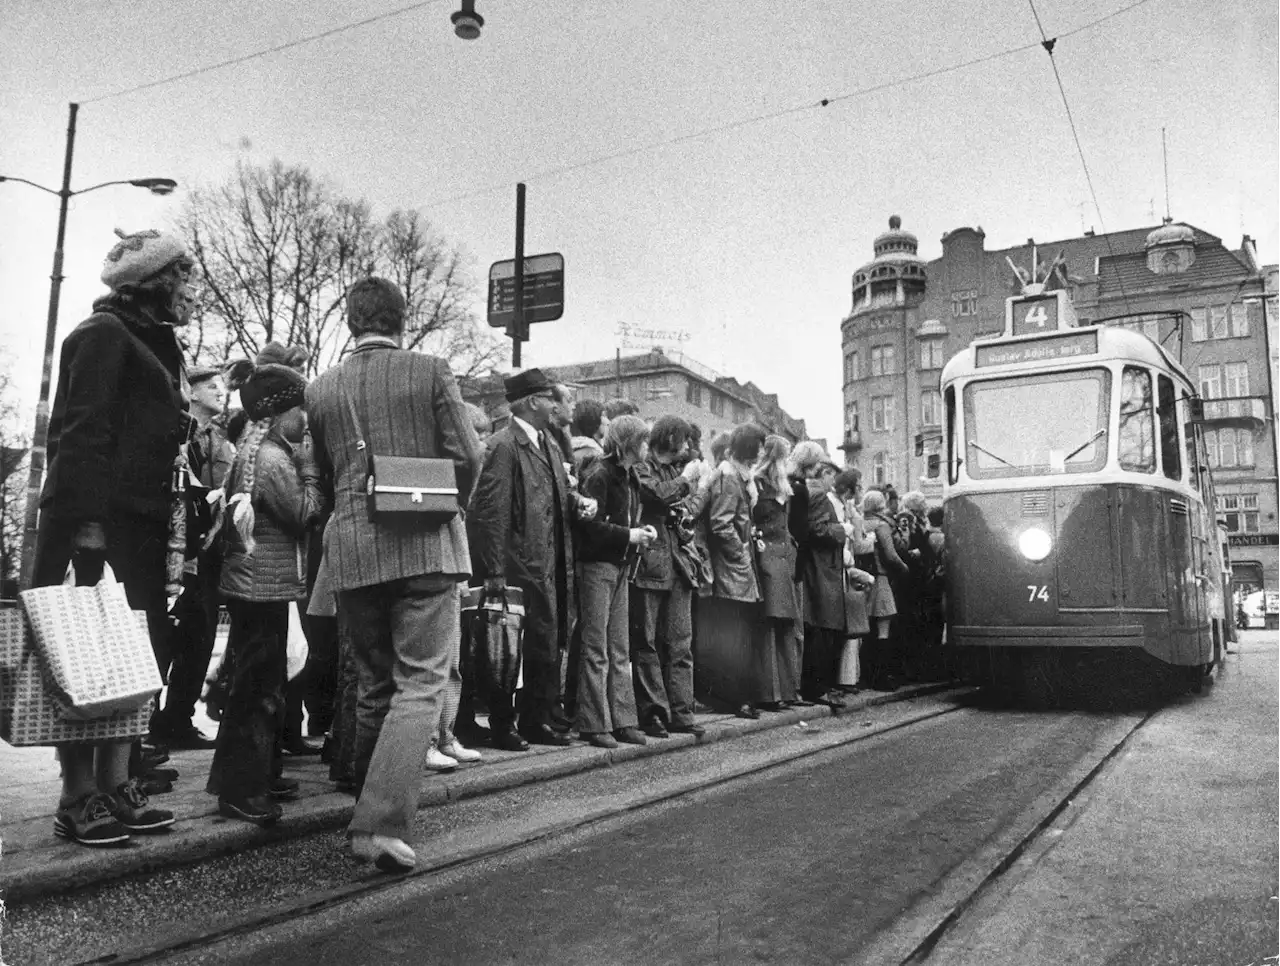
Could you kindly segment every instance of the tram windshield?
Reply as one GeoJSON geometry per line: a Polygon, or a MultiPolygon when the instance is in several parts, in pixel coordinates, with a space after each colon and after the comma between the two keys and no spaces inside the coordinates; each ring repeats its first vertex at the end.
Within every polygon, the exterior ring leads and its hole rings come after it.
{"type": "Polygon", "coordinates": [[[964,442],[969,478],[984,479],[1081,473],[1100,470],[1107,462],[1110,374],[1105,368],[969,382],[964,391],[964,442]]]}

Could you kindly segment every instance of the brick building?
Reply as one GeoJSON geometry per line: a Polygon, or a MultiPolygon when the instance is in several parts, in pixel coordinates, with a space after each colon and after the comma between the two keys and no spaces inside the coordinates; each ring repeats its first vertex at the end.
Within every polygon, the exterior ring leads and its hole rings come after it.
{"type": "Polygon", "coordinates": [[[1004,300],[1021,289],[1010,263],[1023,267],[1061,257],[1054,283],[1068,290],[1082,324],[1111,324],[1139,330],[1163,344],[1199,384],[1205,407],[1205,434],[1219,498],[1219,517],[1229,529],[1237,586],[1275,590],[1278,585],[1277,466],[1272,365],[1276,320],[1275,273],[1260,266],[1248,235],[1236,250],[1196,227],[1173,223],[1138,229],[988,250],[982,228],[961,227],[942,236],[942,257],[927,262],[918,255],[917,239],[895,218],[874,243],[874,259],[852,274],[852,310],[842,322],[846,460],[862,469],[869,485],[883,482],[941,497],[941,482],[924,478],[927,458],[940,444],[942,413],[939,380],[945,361],[973,340],[999,335],[1004,325],[1004,300]]]}
{"type": "MultiPolygon", "coordinates": [[[[575,398],[593,398],[603,403],[614,398],[624,398],[636,403],[643,418],[651,420],[665,414],[678,415],[702,427],[704,441],[743,422],[754,421],[794,442],[807,438],[804,420],[789,415],[779,404],[776,394],[766,393],[751,382],[742,383],[731,377],[723,376],[679,352],[668,352],[655,348],[647,352],[591,362],[564,365],[545,369],[549,376],[574,388],[575,398]]],[[[498,421],[507,415],[501,374],[461,381],[462,397],[481,406],[498,421]]]]}

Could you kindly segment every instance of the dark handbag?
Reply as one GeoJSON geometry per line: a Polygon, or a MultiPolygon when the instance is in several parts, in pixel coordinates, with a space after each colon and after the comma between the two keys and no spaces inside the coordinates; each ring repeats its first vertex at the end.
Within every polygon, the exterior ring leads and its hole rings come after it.
{"type": "Polygon", "coordinates": [[[522,630],[524,619],[523,593],[520,588],[507,586],[501,597],[488,595],[482,587],[470,588],[463,593],[461,606],[462,632],[467,642],[468,665],[462,672],[476,693],[496,692],[511,694],[519,687],[522,655],[522,630]]]}
{"type": "Polygon", "coordinates": [[[436,527],[445,525],[457,515],[459,510],[456,470],[452,460],[430,458],[375,455],[368,449],[360,421],[350,396],[343,388],[343,394],[358,436],[357,449],[366,454],[366,488],[368,517],[371,522],[436,527]]]}

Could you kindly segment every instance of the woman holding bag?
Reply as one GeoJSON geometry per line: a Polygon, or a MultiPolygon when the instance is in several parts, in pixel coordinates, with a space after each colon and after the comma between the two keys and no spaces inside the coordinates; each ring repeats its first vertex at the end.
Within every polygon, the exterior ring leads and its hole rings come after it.
{"type": "Polygon", "coordinates": [[[844,550],[846,618],[845,640],[838,667],[837,686],[847,693],[855,693],[860,690],[861,667],[859,658],[862,638],[870,632],[868,612],[868,591],[874,586],[875,578],[872,572],[859,567],[859,563],[868,564],[874,549],[874,538],[867,535],[865,522],[858,506],[861,495],[861,472],[855,468],[849,468],[838,474],[834,484],[834,492],[843,510],[844,520],[851,525],[852,531],[844,550]]]}
{"type": "Polygon", "coordinates": [[[264,826],[274,823],[282,812],[272,799],[296,797],[296,784],[278,777],[277,735],[286,709],[284,691],[290,604],[306,599],[305,542],[308,529],[322,517],[325,507],[317,469],[304,442],[306,422],[301,406],[308,380],[294,368],[274,363],[257,365],[244,360],[231,367],[229,382],[240,391],[241,402],[250,421],[241,437],[227,482],[229,534],[220,585],[231,620],[228,642],[231,680],[206,790],[218,796],[220,814],[264,826]]]}
{"type": "MultiPolygon", "coordinates": [[[[108,252],[101,278],[112,291],[94,303],[93,314],[64,339],[47,439],[48,469],[41,498],[34,581],[36,587],[61,584],[73,559],[77,584],[95,585],[106,562],[124,586],[131,608],[145,611],[158,666],[168,650],[166,556],[175,459],[193,424],[185,410],[183,357],[174,329],[186,322],[186,299],[192,263],[182,242],[172,235],[146,231],[125,236],[108,252]]],[[[145,727],[137,733],[105,741],[58,746],[63,788],[53,827],[56,835],[89,847],[125,844],[131,833],[150,833],[173,825],[173,813],[151,807],[138,779],[129,777],[130,749],[145,727]]]]}

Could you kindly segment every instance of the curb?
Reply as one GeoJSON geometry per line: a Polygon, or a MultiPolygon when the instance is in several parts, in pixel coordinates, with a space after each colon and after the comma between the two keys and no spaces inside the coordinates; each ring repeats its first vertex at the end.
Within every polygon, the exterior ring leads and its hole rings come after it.
{"type": "MultiPolygon", "coordinates": [[[[58,854],[45,855],[43,849],[7,853],[0,873],[0,893],[9,905],[56,893],[60,894],[163,869],[198,863],[208,858],[235,853],[309,835],[339,830],[349,823],[355,806],[351,795],[326,790],[291,802],[282,821],[268,830],[218,816],[214,802],[193,814],[181,815],[177,830],[154,836],[136,836],[127,848],[96,850],[58,844],[47,831],[47,818],[33,820],[58,854]],[[20,855],[27,859],[26,863],[14,863],[20,855]]],[[[633,760],[833,716],[830,708],[822,705],[765,714],[756,720],[731,717],[709,723],[703,737],[677,734],[641,746],[623,745],[616,749],[599,749],[583,744],[552,752],[545,752],[424,778],[418,808],[427,808],[606,767],[633,760]]],[[[841,715],[954,688],[951,683],[906,686],[896,691],[855,699],[841,715]]]]}

